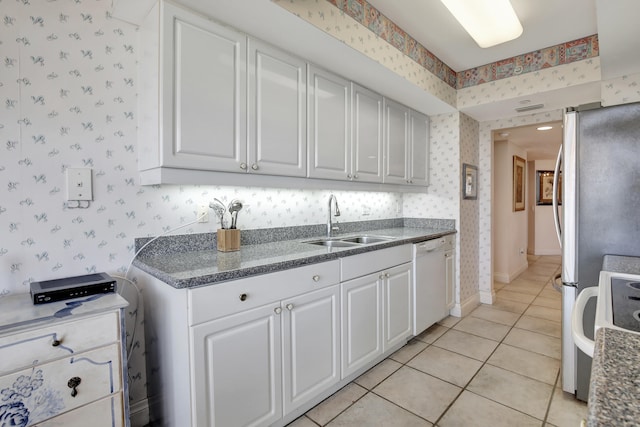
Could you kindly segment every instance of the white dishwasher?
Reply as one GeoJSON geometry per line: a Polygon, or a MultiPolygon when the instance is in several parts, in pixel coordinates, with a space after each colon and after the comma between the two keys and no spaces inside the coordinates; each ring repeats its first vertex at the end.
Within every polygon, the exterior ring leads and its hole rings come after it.
{"type": "Polygon", "coordinates": [[[441,237],[413,245],[413,308],[414,315],[413,320],[413,334],[418,335],[432,325],[447,316],[448,312],[446,300],[446,292],[445,251],[446,237],[441,237]]]}

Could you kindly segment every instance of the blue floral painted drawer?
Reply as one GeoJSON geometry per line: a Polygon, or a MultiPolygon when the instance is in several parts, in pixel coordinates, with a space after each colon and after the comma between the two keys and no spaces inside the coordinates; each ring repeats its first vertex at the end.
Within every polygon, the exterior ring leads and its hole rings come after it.
{"type": "MultiPolygon", "coordinates": [[[[122,390],[120,349],[117,343],[80,354],[30,368],[0,377],[0,426],[10,426],[23,427],[30,426],[108,396],[118,393],[122,390]]],[[[86,425],[94,423],[85,421],[86,425]]]]}

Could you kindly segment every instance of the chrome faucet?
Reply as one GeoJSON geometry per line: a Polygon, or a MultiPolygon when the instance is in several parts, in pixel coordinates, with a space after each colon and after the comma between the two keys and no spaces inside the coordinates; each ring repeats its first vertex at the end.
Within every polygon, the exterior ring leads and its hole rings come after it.
{"type": "Polygon", "coordinates": [[[331,205],[332,200],[335,201],[335,211],[334,215],[337,217],[340,216],[340,210],[339,210],[337,198],[332,194],[331,194],[329,198],[328,205],[328,209],[327,232],[327,237],[330,238],[332,237],[332,233],[333,231],[337,231],[339,229],[336,225],[335,228],[332,224],[332,220],[331,205]]]}

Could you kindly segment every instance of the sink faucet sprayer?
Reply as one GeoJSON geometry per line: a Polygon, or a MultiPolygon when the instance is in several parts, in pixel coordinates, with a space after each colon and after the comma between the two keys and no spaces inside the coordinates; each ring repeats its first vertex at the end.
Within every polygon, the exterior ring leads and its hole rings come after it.
{"type": "Polygon", "coordinates": [[[332,220],[331,205],[332,200],[335,201],[335,211],[334,215],[337,217],[340,216],[340,210],[339,210],[337,198],[332,194],[331,194],[329,198],[328,205],[328,210],[327,233],[327,237],[332,237],[332,231],[340,229],[336,225],[335,228],[332,224],[332,220]]]}

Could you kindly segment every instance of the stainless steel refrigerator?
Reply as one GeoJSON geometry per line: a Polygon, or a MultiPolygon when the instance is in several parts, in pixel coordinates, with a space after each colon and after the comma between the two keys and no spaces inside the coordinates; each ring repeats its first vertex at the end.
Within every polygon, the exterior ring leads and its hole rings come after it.
{"type": "MultiPolygon", "coordinates": [[[[640,103],[601,108],[567,110],[564,117],[564,138],[556,166],[554,192],[562,190],[560,207],[556,195],[554,201],[556,214],[561,211],[556,221],[562,248],[562,297],[563,301],[562,328],[562,378],[563,390],[575,394],[578,399],[587,401],[590,380],[591,358],[575,347],[571,334],[571,311],[577,294],[587,287],[597,286],[603,258],[607,254],[617,255],[640,256],[640,103]],[[559,170],[562,170],[561,186],[559,180],[559,170]]],[[[584,317],[584,332],[593,339],[595,298],[587,306],[584,317]]]]}

